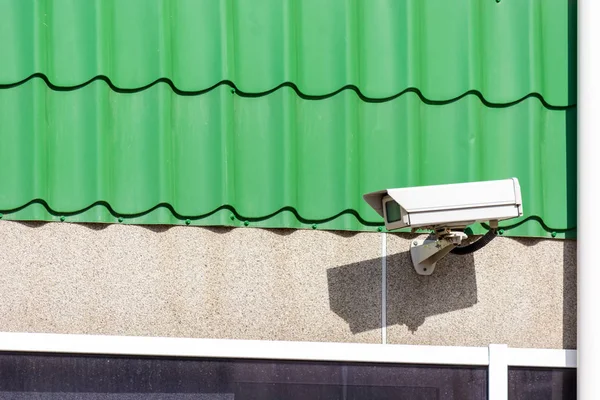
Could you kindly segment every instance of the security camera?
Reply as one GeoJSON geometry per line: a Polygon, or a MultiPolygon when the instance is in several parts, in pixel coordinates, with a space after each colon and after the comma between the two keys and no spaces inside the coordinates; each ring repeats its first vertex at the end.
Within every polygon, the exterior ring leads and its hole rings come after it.
{"type": "Polygon", "coordinates": [[[459,245],[468,237],[463,230],[469,225],[479,222],[488,222],[493,229],[489,232],[494,233],[499,221],[523,216],[523,212],[520,186],[517,178],[511,179],[440,185],[388,189],[366,194],[362,197],[383,218],[387,229],[392,230],[404,228],[427,228],[434,231],[433,236],[421,241],[414,241],[411,247],[411,256],[417,273],[428,276],[433,272],[436,262],[459,245]]]}

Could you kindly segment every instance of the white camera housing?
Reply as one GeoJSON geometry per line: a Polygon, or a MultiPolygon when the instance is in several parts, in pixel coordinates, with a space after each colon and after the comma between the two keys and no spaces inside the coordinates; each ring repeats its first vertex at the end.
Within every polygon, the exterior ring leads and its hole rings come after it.
{"type": "MultiPolygon", "coordinates": [[[[431,275],[438,261],[468,237],[463,230],[469,225],[479,222],[488,222],[491,228],[496,228],[499,221],[523,216],[521,193],[518,178],[511,179],[466,183],[388,189],[363,195],[365,200],[377,213],[383,217],[388,231],[403,228],[430,228],[436,232],[425,240],[416,240],[411,243],[410,251],[413,265],[419,275],[431,275]]],[[[495,236],[495,230],[489,233],[495,236]]]]}
{"type": "Polygon", "coordinates": [[[387,230],[392,230],[409,227],[413,228],[426,227],[434,229],[443,228],[463,228],[477,222],[493,222],[519,217],[523,214],[520,186],[517,178],[511,179],[440,185],[388,189],[366,194],[362,197],[377,213],[383,217],[387,230]]]}

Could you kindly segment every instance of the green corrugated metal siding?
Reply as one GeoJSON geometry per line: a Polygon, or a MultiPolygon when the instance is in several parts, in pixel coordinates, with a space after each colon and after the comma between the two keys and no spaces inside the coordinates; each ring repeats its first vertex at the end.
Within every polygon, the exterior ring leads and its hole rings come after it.
{"type": "Polygon", "coordinates": [[[565,0],[389,1],[378,0],[294,1],[158,1],[0,0],[0,52],[7,61],[0,64],[0,208],[3,218],[111,222],[180,224],[250,226],[374,230],[382,221],[362,200],[363,192],[391,187],[519,177],[523,191],[525,216],[509,235],[564,237],[567,230],[574,227],[575,197],[574,2],[565,0]]]}
{"type": "Polygon", "coordinates": [[[117,88],[141,88],[163,77],[171,80],[177,89],[187,92],[203,91],[224,80],[232,81],[241,92],[259,94],[291,81],[304,94],[314,96],[331,94],[348,85],[356,86],[365,97],[379,99],[396,95],[409,88],[416,88],[429,100],[451,100],[471,90],[479,91],[488,102],[509,103],[533,93],[540,94],[549,105],[569,106],[568,56],[568,9],[566,0],[505,0],[501,5],[492,0],[359,0],[125,0],[0,0],[0,52],[9,62],[0,68],[0,85],[20,82],[35,73],[42,73],[56,86],[77,86],[99,75],[106,76],[117,88]]]}

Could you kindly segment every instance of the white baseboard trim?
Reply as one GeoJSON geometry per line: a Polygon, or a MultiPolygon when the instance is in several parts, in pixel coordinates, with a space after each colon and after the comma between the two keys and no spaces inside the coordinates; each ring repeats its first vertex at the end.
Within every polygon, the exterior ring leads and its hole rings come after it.
{"type": "MultiPolygon", "coordinates": [[[[489,347],[442,346],[342,343],[241,340],[155,337],[89,335],[3,332],[0,336],[0,352],[30,352],[111,355],[183,357],[291,360],[385,363],[485,366],[489,365],[489,347]]],[[[576,350],[507,348],[507,362],[509,366],[519,366],[565,368],[576,368],[576,350]]]]}

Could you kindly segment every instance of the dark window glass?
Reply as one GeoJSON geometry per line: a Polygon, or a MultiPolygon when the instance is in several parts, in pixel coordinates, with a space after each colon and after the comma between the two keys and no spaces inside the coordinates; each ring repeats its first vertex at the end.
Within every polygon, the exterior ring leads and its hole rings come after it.
{"type": "Polygon", "coordinates": [[[399,204],[394,201],[388,201],[385,203],[386,209],[386,217],[388,222],[396,222],[401,220],[401,212],[399,204]]]}
{"type": "Polygon", "coordinates": [[[508,376],[509,380],[509,400],[576,400],[576,369],[553,369],[531,368],[509,368],[508,376]]]}
{"type": "Polygon", "coordinates": [[[299,362],[193,359],[186,359],[14,354],[0,353],[0,399],[28,399],[51,400],[57,399],[116,400],[160,399],[233,400],[308,400],[312,399],[369,400],[405,399],[418,400],[482,400],[487,398],[487,368],[374,364],[348,364],[324,362],[299,362]]]}

